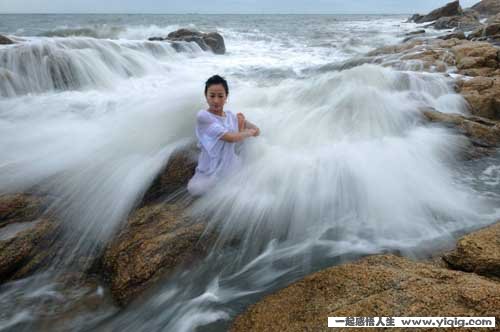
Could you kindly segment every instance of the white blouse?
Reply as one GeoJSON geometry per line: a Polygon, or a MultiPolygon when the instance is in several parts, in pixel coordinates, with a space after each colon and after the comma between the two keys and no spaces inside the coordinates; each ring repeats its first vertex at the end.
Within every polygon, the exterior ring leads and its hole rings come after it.
{"type": "Polygon", "coordinates": [[[238,132],[238,121],[236,115],[230,111],[225,111],[226,116],[218,116],[206,110],[200,110],[197,115],[197,120],[195,133],[198,139],[198,146],[201,150],[195,174],[189,182],[187,188],[191,195],[198,196],[203,194],[213,187],[214,187],[218,180],[237,168],[240,164],[239,158],[235,151],[235,143],[226,142],[220,139],[225,134],[229,132],[238,132]]]}

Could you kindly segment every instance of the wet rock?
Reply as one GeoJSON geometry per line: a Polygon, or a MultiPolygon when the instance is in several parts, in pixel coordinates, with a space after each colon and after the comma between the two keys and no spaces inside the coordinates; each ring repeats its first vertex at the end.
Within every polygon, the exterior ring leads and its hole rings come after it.
{"type": "Polygon", "coordinates": [[[430,122],[438,122],[457,129],[462,134],[470,138],[473,144],[484,147],[493,147],[500,146],[500,122],[492,121],[491,120],[475,116],[467,117],[457,114],[442,113],[434,110],[423,110],[422,112],[430,122]]]}
{"type": "Polygon", "coordinates": [[[9,195],[5,194],[0,196],[0,229],[8,224],[33,221],[42,213],[44,206],[42,198],[28,194],[15,194],[9,195]]]}
{"type": "Polygon", "coordinates": [[[312,274],[269,296],[249,308],[235,320],[230,330],[234,332],[245,331],[326,331],[326,317],[331,316],[355,317],[360,316],[370,317],[379,316],[386,317],[395,316],[500,316],[500,283],[475,274],[441,268],[430,263],[421,263],[392,255],[377,255],[367,257],[355,262],[334,267],[312,274]]]}
{"type": "Polygon", "coordinates": [[[0,35],[0,45],[14,44],[14,42],[10,39],[2,35],[0,35]]]}
{"type": "Polygon", "coordinates": [[[195,144],[194,144],[182,149],[181,149],[173,153],[168,162],[165,168],[157,177],[146,193],[140,206],[152,203],[173,193],[182,188],[186,187],[189,180],[194,174],[197,163],[197,159],[199,151],[195,144]]]}
{"type": "Polygon", "coordinates": [[[500,13],[497,14],[489,17],[486,22],[488,23],[486,24],[500,23],[500,13]]]}
{"type": "Polygon", "coordinates": [[[471,33],[468,37],[469,40],[481,41],[484,40],[488,41],[491,39],[493,40],[498,39],[498,35],[500,35],[500,23],[493,23],[486,25],[482,26],[471,33]]]}
{"type": "Polygon", "coordinates": [[[134,212],[129,218],[126,226],[107,248],[102,259],[103,271],[110,285],[111,292],[119,304],[126,304],[158,279],[171,273],[182,264],[187,264],[205,255],[206,247],[210,241],[209,236],[200,241],[205,225],[198,221],[193,220],[184,214],[184,206],[177,204],[158,204],[144,207],[134,212]]]}
{"type": "Polygon", "coordinates": [[[407,23],[412,22],[416,22],[423,18],[425,16],[418,14],[413,14],[409,19],[408,17],[407,23]]]}
{"type": "Polygon", "coordinates": [[[470,31],[476,28],[481,25],[480,21],[476,17],[467,15],[460,15],[458,16],[452,16],[442,17],[436,20],[432,25],[435,29],[451,29],[456,28],[462,30],[470,31]]]}
{"type": "Polygon", "coordinates": [[[442,17],[448,17],[452,16],[463,15],[463,12],[458,0],[449,3],[444,6],[434,10],[427,14],[415,20],[416,23],[421,23],[434,21],[442,17]]]}
{"type": "Polygon", "coordinates": [[[500,120],[500,76],[488,77],[479,76],[468,80],[463,80],[458,82],[457,85],[458,92],[466,99],[470,106],[471,114],[494,120],[500,120]]]}
{"type": "Polygon", "coordinates": [[[160,41],[167,40],[173,42],[173,46],[175,47],[175,42],[181,42],[179,41],[190,42],[194,42],[199,45],[200,48],[206,51],[209,50],[216,54],[224,54],[226,50],[225,47],[225,43],[223,37],[218,32],[202,33],[202,32],[185,29],[179,29],[179,30],[172,32],[165,38],[159,37],[152,37],[147,40],[154,41],[160,41]]]}
{"type": "Polygon", "coordinates": [[[482,0],[471,7],[471,10],[472,9],[478,12],[479,14],[487,16],[494,15],[498,13],[500,13],[500,0],[482,0]]]}
{"type": "Polygon", "coordinates": [[[463,31],[460,31],[456,32],[442,36],[438,37],[440,38],[438,39],[447,40],[455,38],[461,40],[465,39],[466,37],[463,31]]]}
{"type": "Polygon", "coordinates": [[[38,197],[25,194],[19,194],[15,195],[0,195],[0,282],[21,278],[29,275],[42,266],[53,255],[53,251],[49,249],[57,237],[57,223],[54,217],[42,214],[45,208],[42,199],[38,197]]]}
{"type": "Polygon", "coordinates": [[[461,44],[453,47],[452,46],[451,51],[455,54],[458,69],[464,69],[482,67],[498,68],[498,49],[490,44],[483,42],[465,42],[461,44]]]}
{"type": "Polygon", "coordinates": [[[443,258],[450,266],[456,269],[468,272],[472,272],[491,277],[500,278],[500,222],[465,236],[459,239],[456,248],[452,251],[444,255],[443,258]]]}
{"type": "Polygon", "coordinates": [[[421,30],[412,31],[408,33],[404,34],[407,36],[409,36],[421,34],[425,34],[426,32],[426,30],[425,29],[421,29],[421,30]]]}

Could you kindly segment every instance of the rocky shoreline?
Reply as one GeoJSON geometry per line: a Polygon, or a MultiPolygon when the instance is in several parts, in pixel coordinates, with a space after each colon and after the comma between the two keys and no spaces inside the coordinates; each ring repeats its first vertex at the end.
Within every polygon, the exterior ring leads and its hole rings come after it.
{"type": "MultiPolygon", "coordinates": [[[[494,316],[500,319],[500,222],[465,236],[459,240],[455,249],[428,261],[416,261],[393,255],[375,255],[315,273],[267,297],[252,306],[235,320],[231,331],[289,331],[324,330],[327,316],[494,316]]],[[[414,16],[410,19],[417,22],[431,22],[435,28],[444,27],[450,28],[475,27],[474,31],[466,34],[459,29],[439,38],[425,38],[425,30],[413,34],[402,44],[380,48],[369,53],[355,64],[374,63],[398,69],[448,73],[451,68],[455,68],[456,91],[462,95],[469,105],[471,115],[444,114],[432,109],[422,109],[422,116],[430,125],[437,124],[455,128],[458,134],[467,137],[471,143],[471,149],[464,152],[464,159],[480,158],[496,151],[500,144],[500,48],[496,45],[500,39],[500,11],[494,12],[498,1],[484,1],[468,10],[462,10],[457,1],[426,15],[414,16]],[[490,15],[485,23],[481,23],[480,17],[490,15]]],[[[82,271],[89,279],[98,278],[106,282],[116,303],[123,306],[132,301],[159,279],[169,275],[179,267],[192,264],[205,255],[215,236],[204,234],[205,224],[203,220],[192,220],[183,213],[189,202],[161,201],[184,188],[196,165],[196,147],[189,146],[173,155],[129,217],[124,227],[102,251],[101,256],[88,258],[95,263],[82,271]]],[[[0,282],[6,282],[26,277],[42,269],[58,250],[56,245],[60,226],[57,215],[50,210],[51,198],[38,193],[14,193],[0,197],[0,282]]],[[[154,37],[149,40],[175,42],[195,42],[203,49],[219,54],[225,53],[224,39],[219,34],[206,34],[182,29],[165,37],[154,37]]],[[[7,38],[0,37],[0,43],[13,43],[7,38]]]]}

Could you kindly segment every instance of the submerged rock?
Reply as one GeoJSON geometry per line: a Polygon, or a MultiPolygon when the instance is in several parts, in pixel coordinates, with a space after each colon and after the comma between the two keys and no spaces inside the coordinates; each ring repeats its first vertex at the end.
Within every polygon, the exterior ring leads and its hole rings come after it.
{"type": "Polygon", "coordinates": [[[367,257],[355,262],[334,267],[312,274],[269,296],[249,308],[235,320],[231,328],[231,332],[248,331],[326,331],[327,316],[356,317],[424,316],[500,316],[500,283],[474,274],[442,268],[430,263],[418,262],[392,255],[376,255],[367,257]]]}
{"type": "Polygon", "coordinates": [[[452,16],[463,15],[463,12],[458,0],[449,3],[444,6],[439,8],[432,11],[426,15],[418,17],[415,17],[415,23],[422,23],[434,21],[442,17],[447,17],[452,16]]]}
{"type": "Polygon", "coordinates": [[[442,36],[438,37],[440,38],[438,39],[447,40],[455,38],[461,40],[465,39],[466,37],[463,31],[458,31],[456,32],[442,36]]]}
{"type": "Polygon", "coordinates": [[[165,168],[156,178],[153,183],[145,194],[142,202],[140,206],[152,203],[173,193],[182,188],[186,187],[189,180],[194,174],[197,163],[197,158],[199,151],[195,144],[174,152],[170,158],[165,168]]]}
{"type": "Polygon", "coordinates": [[[186,264],[202,257],[205,253],[207,245],[210,241],[208,236],[200,242],[205,226],[203,223],[191,219],[184,214],[184,206],[177,204],[163,204],[145,206],[134,212],[129,218],[126,226],[107,248],[102,259],[104,273],[110,285],[111,291],[115,299],[121,304],[126,304],[161,277],[167,276],[182,264],[186,264]]]}
{"type": "Polygon", "coordinates": [[[500,222],[496,224],[485,228],[463,237],[459,240],[455,250],[444,255],[443,258],[449,265],[456,269],[468,272],[472,272],[486,276],[500,278],[500,222]]]}
{"type": "Polygon", "coordinates": [[[455,128],[464,135],[470,138],[471,142],[475,145],[483,147],[496,147],[500,146],[500,122],[493,121],[483,118],[474,116],[468,117],[457,114],[442,113],[434,110],[424,110],[423,113],[430,122],[438,122],[455,128]]]}
{"type": "Polygon", "coordinates": [[[13,43],[15,42],[10,39],[2,35],[0,35],[0,45],[15,44],[13,43]]]}
{"type": "Polygon", "coordinates": [[[0,196],[0,282],[21,278],[29,275],[39,268],[43,267],[54,253],[50,248],[57,236],[57,222],[52,216],[42,215],[45,207],[41,198],[33,195],[23,194],[18,194],[14,195],[4,195],[0,196]]]}
{"type": "Polygon", "coordinates": [[[148,40],[155,41],[160,41],[167,40],[173,42],[185,41],[186,42],[194,42],[199,45],[200,48],[204,50],[210,50],[216,54],[224,54],[226,50],[224,41],[223,36],[216,32],[204,33],[187,29],[179,29],[179,30],[172,32],[165,38],[161,37],[152,37],[148,40]]]}

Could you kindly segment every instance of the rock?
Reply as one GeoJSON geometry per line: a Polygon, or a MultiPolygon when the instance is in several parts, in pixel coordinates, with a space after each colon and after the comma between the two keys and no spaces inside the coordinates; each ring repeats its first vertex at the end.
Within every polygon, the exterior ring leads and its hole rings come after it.
{"type": "Polygon", "coordinates": [[[441,17],[435,21],[432,25],[435,29],[450,29],[455,28],[468,31],[475,29],[482,24],[480,22],[476,17],[467,15],[462,15],[458,16],[453,16],[441,17]]]}
{"type": "Polygon", "coordinates": [[[468,41],[451,48],[452,53],[455,55],[457,68],[460,70],[464,69],[486,67],[498,69],[498,49],[489,43],[483,42],[472,42],[468,41]]]}
{"type": "Polygon", "coordinates": [[[449,3],[444,6],[434,10],[420,18],[414,21],[417,23],[422,23],[427,22],[434,21],[442,17],[447,17],[452,16],[463,15],[463,12],[460,5],[458,0],[449,3]]]}
{"type": "Polygon", "coordinates": [[[472,272],[486,276],[500,278],[500,222],[482,229],[459,239],[456,248],[452,251],[444,255],[443,258],[450,266],[456,269],[468,272],[472,272]]]}
{"type": "Polygon", "coordinates": [[[0,45],[14,44],[14,42],[10,39],[2,35],[0,35],[0,45]]]}
{"type": "Polygon", "coordinates": [[[27,276],[42,266],[51,256],[53,252],[50,248],[57,236],[57,221],[51,216],[42,214],[45,208],[42,198],[25,194],[19,194],[15,195],[0,195],[0,282],[17,279],[27,276]]]}
{"type": "Polygon", "coordinates": [[[161,277],[168,275],[182,264],[189,263],[204,255],[210,237],[205,238],[205,242],[199,240],[204,230],[204,223],[192,220],[184,214],[184,207],[179,204],[162,204],[147,206],[135,211],[129,218],[126,226],[106,249],[102,261],[103,272],[110,285],[111,292],[119,304],[126,304],[141,292],[161,277]]]}
{"type": "Polygon", "coordinates": [[[407,23],[414,22],[416,22],[423,18],[424,16],[419,14],[416,14],[412,15],[409,19],[408,17],[407,23]]]}
{"type": "Polygon", "coordinates": [[[483,77],[479,76],[468,80],[456,82],[458,90],[470,105],[471,114],[494,120],[500,120],[500,76],[490,77],[483,77]]]}
{"type": "Polygon", "coordinates": [[[471,10],[472,9],[476,11],[480,14],[486,16],[495,15],[499,13],[500,13],[500,0],[482,0],[471,7],[471,10]]]}
{"type": "Polygon", "coordinates": [[[414,48],[419,45],[422,45],[424,42],[420,40],[413,40],[406,43],[396,45],[392,45],[381,47],[367,53],[366,55],[369,56],[376,56],[388,54],[401,53],[410,49],[414,48]]]}
{"type": "Polygon", "coordinates": [[[326,331],[327,316],[355,317],[430,316],[500,316],[500,283],[474,274],[442,268],[429,263],[421,263],[392,255],[373,255],[355,262],[337,266],[312,274],[269,296],[250,307],[234,321],[230,331],[234,332],[245,331],[326,331]]]}
{"type": "MultiPolygon", "coordinates": [[[[470,34],[469,33],[468,39],[473,40],[478,40],[479,38],[486,37],[492,37],[494,38],[495,36],[500,34],[500,23],[493,23],[486,25],[482,26],[475,30],[470,34]]],[[[483,38],[486,40],[489,38],[483,38]]]]}
{"type": "Polygon", "coordinates": [[[11,195],[0,195],[0,227],[6,226],[7,224],[34,221],[43,211],[44,207],[42,198],[33,195],[25,194],[13,194],[11,195]]]}
{"type": "Polygon", "coordinates": [[[487,24],[500,23],[500,13],[497,14],[489,17],[486,22],[487,24]]]}
{"type": "Polygon", "coordinates": [[[194,174],[197,163],[197,159],[199,151],[195,144],[174,152],[170,158],[165,168],[158,176],[145,194],[140,207],[156,201],[173,193],[181,188],[185,188],[189,180],[194,174]]]}
{"type": "Polygon", "coordinates": [[[457,114],[442,113],[434,110],[423,110],[423,113],[429,121],[441,123],[457,129],[462,134],[470,138],[473,144],[483,147],[495,147],[500,146],[500,123],[495,121],[479,117],[467,117],[457,114]]]}
{"type": "Polygon", "coordinates": [[[180,29],[170,33],[166,38],[158,37],[152,37],[147,40],[154,41],[160,41],[167,40],[173,42],[173,46],[176,47],[175,42],[185,41],[186,42],[194,42],[199,45],[200,48],[204,50],[210,50],[216,54],[224,54],[226,50],[224,40],[220,34],[216,32],[207,33],[203,33],[186,29],[180,29]]]}
{"type": "Polygon", "coordinates": [[[447,40],[454,38],[461,40],[465,39],[466,37],[463,31],[460,31],[456,32],[442,36],[438,37],[440,38],[438,39],[447,40]]]}
{"type": "Polygon", "coordinates": [[[411,31],[411,32],[405,34],[406,36],[410,36],[418,34],[425,34],[426,32],[426,30],[424,29],[422,29],[420,30],[411,31]]]}

